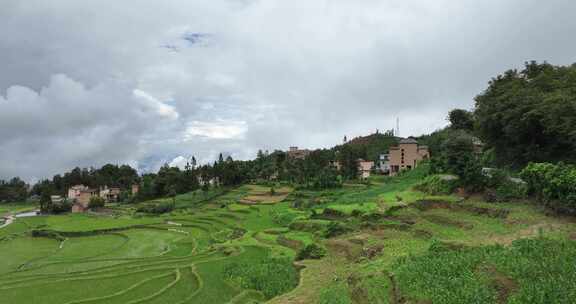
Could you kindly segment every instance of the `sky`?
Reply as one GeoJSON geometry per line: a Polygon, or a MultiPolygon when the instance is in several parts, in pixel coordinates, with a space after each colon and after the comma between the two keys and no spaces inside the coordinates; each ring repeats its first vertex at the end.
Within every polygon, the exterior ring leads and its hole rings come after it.
{"type": "Polygon", "coordinates": [[[286,149],[290,146],[309,148],[329,147],[341,142],[344,136],[351,138],[393,128],[399,117],[401,136],[426,134],[446,125],[446,113],[453,108],[473,109],[475,95],[482,93],[490,79],[509,69],[520,68],[530,59],[560,65],[572,64],[576,58],[576,2],[569,0],[473,0],[162,0],[25,0],[1,0],[0,5],[0,178],[19,176],[29,181],[41,179],[77,167],[97,167],[107,163],[132,165],[142,172],[156,169],[164,163],[181,167],[192,154],[202,163],[213,161],[221,152],[236,159],[252,159],[258,150],[286,149]]]}

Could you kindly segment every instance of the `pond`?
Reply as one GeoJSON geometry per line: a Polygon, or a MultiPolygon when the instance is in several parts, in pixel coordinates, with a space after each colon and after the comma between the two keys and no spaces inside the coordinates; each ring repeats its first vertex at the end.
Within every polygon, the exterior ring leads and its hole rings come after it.
{"type": "Polygon", "coordinates": [[[26,217],[30,217],[37,216],[39,214],[39,210],[33,210],[35,211],[31,211],[20,213],[15,215],[15,217],[19,218],[26,217]]]}

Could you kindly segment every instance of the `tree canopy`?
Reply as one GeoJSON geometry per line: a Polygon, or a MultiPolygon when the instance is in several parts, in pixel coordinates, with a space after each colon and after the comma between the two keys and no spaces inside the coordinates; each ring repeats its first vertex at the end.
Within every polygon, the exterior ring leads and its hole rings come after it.
{"type": "Polygon", "coordinates": [[[510,164],[516,167],[520,167],[531,161],[557,161],[576,162],[576,156],[576,121],[576,65],[568,66],[556,66],[546,63],[531,62],[526,64],[522,71],[510,70],[490,81],[487,89],[475,98],[475,124],[477,133],[489,148],[494,149],[497,161],[501,164],[510,164]]]}

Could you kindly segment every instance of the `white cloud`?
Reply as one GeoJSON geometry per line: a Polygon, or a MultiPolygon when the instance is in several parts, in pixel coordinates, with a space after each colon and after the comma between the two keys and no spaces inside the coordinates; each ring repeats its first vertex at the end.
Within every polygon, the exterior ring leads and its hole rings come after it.
{"type": "Polygon", "coordinates": [[[42,178],[78,166],[95,166],[110,162],[135,164],[137,159],[142,156],[141,138],[151,132],[157,131],[155,125],[174,119],[174,114],[168,115],[159,110],[150,111],[150,105],[134,101],[132,91],[112,82],[102,83],[89,88],[83,84],[65,75],[54,75],[48,84],[38,92],[24,86],[13,86],[8,89],[5,98],[0,97],[0,153],[2,177],[15,176],[42,178]]]}
{"type": "Polygon", "coordinates": [[[179,118],[179,114],[174,107],[166,104],[157,99],[146,92],[138,89],[134,89],[133,92],[134,97],[143,105],[148,109],[155,112],[159,115],[163,117],[175,120],[179,118]]]}
{"type": "Polygon", "coordinates": [[[168,165],[171,167],[177,167],[181,169],[185,169],[185,168],[188,162],[189,164],[189,159],[185,157],[181,156],[177,156],[171,161],[170,161],[168,165]]]}
{"type": "Polygon", "coordinates": [[[212,139],[242,139],[247,130],[247,126],[245,121],[234,121],[219,120],[210,122],[194,121],[190,122],[187,127],[185,133],[185,140],[192,140],[196,137],[204,137],[212,139]]]}

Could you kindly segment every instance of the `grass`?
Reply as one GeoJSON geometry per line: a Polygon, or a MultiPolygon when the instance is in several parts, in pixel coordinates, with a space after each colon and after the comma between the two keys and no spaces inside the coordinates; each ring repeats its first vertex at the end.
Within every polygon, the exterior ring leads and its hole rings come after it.
{"type": "Polygon", "coordinates": [[[488,204],[475,196],[463,204],[456,196],[430,196],[411,189],[423,176],[423,167],[394,178],[372,177],[370,185],[348,184],[339,189],[316,191],[276,188],[276,195],[270,195],[270,187],[246,185],[237,188],[202,191],[176,196],[177,209],[171,213],[158,216],[140,216],[134,213],[134,205],[115,205],[111,214],[74,214],[20,218],[0,231],[0,300],[10,303],[247,303],[268,301],[277,303],[391,303],[392,286],[403,297],[411,301],[430,301],[437,303],[546,303],[545,296],[550,295],[558,299],[558,303],[568,303],[573,295],[576,270],[570,262],[575,253],[574,242],[567,239],[575,237],[576,225],[572,220],[547,216],[539,209],[528,203],[516,202],[488,204]],[[291,264],[299,249],[308,244],[317,244],[329,250],[324,259],[297,261],[306,268],[297,273],[291,264]],[[346,233],[325,239],[325,230],[331,225],[351,227],[346,233]],[[447,201],[441,207],[417,208],[413,203],[422,199],[447,201]],[[38,229],[55,232],[56,238],[33,237],[31,232],[38,229]],[[507,210],[505,217],[492,217],[476,210],[507,210]],[[334,217],[323,217],[321,213],[328,207],[340,213],[334,217]],[[501,288],[499,284],[510,284],[509,292],[501,288]],[[297,209],[294,204],[302,201],[306,202],[297,209]],[[253,203],[247,205],[241,202],[248,199],[253,203]],[[358,213],[375,216],[362,218],[358,213]],[[320,215],[313,218],[313,209],[320,215]],[[394,275],[394,284],[388,277],[394,275]]]}
{"type": "Polygon", "coordinates": [[[576,296],[576,272],[573,263],[573,258],[576,253],[576,242],[541,239],[515,241],[511,247],[495,246],[476,247],[459,251],[434,247],[426,254],[401,260],[394,269],[400,288],[405,296],[417,300],[430,300],[434,303],[495,303],[499,300],[509,303],[546,303],[553,298],[555,303],[571,303],[576,296]]]}
{"type": "Polygon", "coordinates": [[[2,216],[8,214],[13,214],[25,212],[35,210],[39,207],[35,204],[24,202],[22,203],[4,203],[0,204],[0,216],[2,216]]]}

